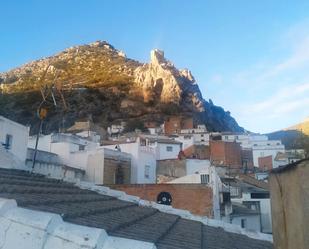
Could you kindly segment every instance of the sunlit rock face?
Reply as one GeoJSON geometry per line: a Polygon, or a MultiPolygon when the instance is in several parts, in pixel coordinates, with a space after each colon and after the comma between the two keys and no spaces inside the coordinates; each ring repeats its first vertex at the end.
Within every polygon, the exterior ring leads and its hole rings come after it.
{"type": "Polygon", "coordinates": [[[169,61],[164,56],[164,52],[156,49],[151,51],[150,56],[150,63],[139,66],[135,71],[135,81],[142,90],[142,94],[145,102],[149,102],[159,100],[163,103],[171,103],[192,105],[193,109],[203,111],[203,101],[202,96],[198,87],[195,83],[195,80],[190,71],[186,69],[179,70],[169,61]]]}
{"type": "MultiPolygon", "coordinates": [[[[54,55],[33,61],[6,72],[0,73],[0,114],[23,124],[31,125],[32,133],[39,124],[36,115],[37,107],[42,102],[41,90],[48,86],[58,90],[54,92],[58,107],[49,106],[50,110],[44,128],[46,133],[57,131],[61,128],[72,126],[75,121],[89,119],[103,128],[108,126],[112,123],[130,120],[137,120],[141,122],[150,121],[161,123],[169,116],[185,116],[193,117],[195,123],[206,125],[209,131],[239,131],[243,130],[231,116],[229,112],[209,101],[204,100],[196,80],[188,69],[177,69],[172,62],[166,59],[163,51],[156,49],[151,51],[149,63],[142,63],[126,57],[125,53],[115,48],[105,41],[97,41],[92,43],[68,48],[54,55]]],[[[53,103],[53,99],[48,102],[53,103]]]]}

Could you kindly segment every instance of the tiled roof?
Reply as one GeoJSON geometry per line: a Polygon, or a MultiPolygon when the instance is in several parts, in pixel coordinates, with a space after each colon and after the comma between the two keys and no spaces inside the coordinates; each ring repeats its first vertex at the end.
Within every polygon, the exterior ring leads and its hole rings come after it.
{"type": "Polygon", "coordinates": [[[25,208],[55,213],[60,214],[65,221],[81,225],[105,229],[109,235],[131,239],[155,243],[158,249],[193,249],[197,248],[214,249],[237,249],[268,249],[273,248],[272,243],[264,241],[252,239],[244,235],[228,232],[222,229],[205,225],[200,222],[191,220],[184,219],[176,215],[161,212],[154,208],[148,207],[143,207],[131,202],[124,201],[88,190],[81,189],[72,184],[58,180],[50,179],[23,171],[3,169],[0,169],[0,197],[10,199],[15,199],[18,205],[25,208]]]}

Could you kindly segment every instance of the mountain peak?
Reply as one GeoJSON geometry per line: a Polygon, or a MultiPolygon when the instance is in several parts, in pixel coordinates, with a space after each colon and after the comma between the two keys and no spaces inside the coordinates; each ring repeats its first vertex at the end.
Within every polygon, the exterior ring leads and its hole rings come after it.
{"type": "Polygon", "coordinates": [[[154,65],[159,65],[163,63],[166,63],[166,60],[164,56],[164,51],[157,49],[153,49],[152,51],[151,49],[150,56],[151,60],[150,63],[154,65]]]}
{"type": "Polygon", "coordinates": [[[17,121],[29,124],[35,124],[39,121],[35,117],[37,107],[41,101],[40,89],[54,85],[62,91],[54,94],[61,104],[64,98],[68,109],[64,110],[59,103],[56,109],[52,107],[46,124],[48,132],[59,128],[59,125],[70,126],[77,120],[90,117],[96,123],[104,127],[110,124],[110,122],[123,121],[135,119],[162,122],[169,115],[189,116],[193,117],[196,123],[205,123],[208,130],[227,131],[242,131],[235,120],[222,108],[209,103],[204,100],[192,74],[188,69],[179,70],[171,62],[166,59],[163,50],[155,49],[150,52],[150,62],[145,64],[125,57],[124,53],[105,41],[98,41],[85,45],[71,47],[53,56],[40,59],[11,70],[0,75],[1,104],[0,115],[4,115],[17,121]]]}

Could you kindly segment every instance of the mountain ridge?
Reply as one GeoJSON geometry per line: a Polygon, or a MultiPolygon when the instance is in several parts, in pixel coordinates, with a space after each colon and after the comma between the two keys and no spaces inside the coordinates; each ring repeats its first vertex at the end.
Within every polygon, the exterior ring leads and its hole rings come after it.
{"type": "Polygon", "coordinates": [[[192,116],[196,123],[204,123],[209,131],[243,131],[229,112],[209,101],[204,100],[197,83],[189,70],[180,70],[164,57],[164,52],[159,50],[152,50],[149,63],[141,63],[135,60],[127,58],[123,52],[104,41],[99,41],[89,44],[71,47],[54,55],[24,64],[24,65],[0,74],[0,114],[25,124],[29,124],[35,128],[38,124],[38,120],[35,116],[36,110],[41,100],[40,91],[45,88],[52,88],[56,90],[57,107],[50,107],[49,114],[45,124],[46,133],[68,127],[78,120],[83,119],[90,119],[101,126],[106,128],[108,124],[122,120],[156,121],[161,123],[167,117],[172,115],[187,116],[192,116]],[[61,102],[62,94],[66,103],[61,102]],[[68,107],[65,111],[64,105],[68,107]]]}
{"type": "Polygon", "coordinates": [[[286,131],[289,130],[295,130],[300,131],[307,135],[309,135],[309,117],[306,118],[302,121],[299,123],[284,129],[282,129],[286,131]]]}

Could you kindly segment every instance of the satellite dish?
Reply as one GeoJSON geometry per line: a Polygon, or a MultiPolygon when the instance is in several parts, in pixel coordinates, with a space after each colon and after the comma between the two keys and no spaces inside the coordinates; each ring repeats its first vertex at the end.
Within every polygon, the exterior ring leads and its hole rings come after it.
{"type": "Polygon", "coordinates": [[[158,195],[157,199],[157,203],[160,204],[167,205],[171,205],[172,201],[172,197],[170,193],[166,192],[162,192],[158,195]]]}

